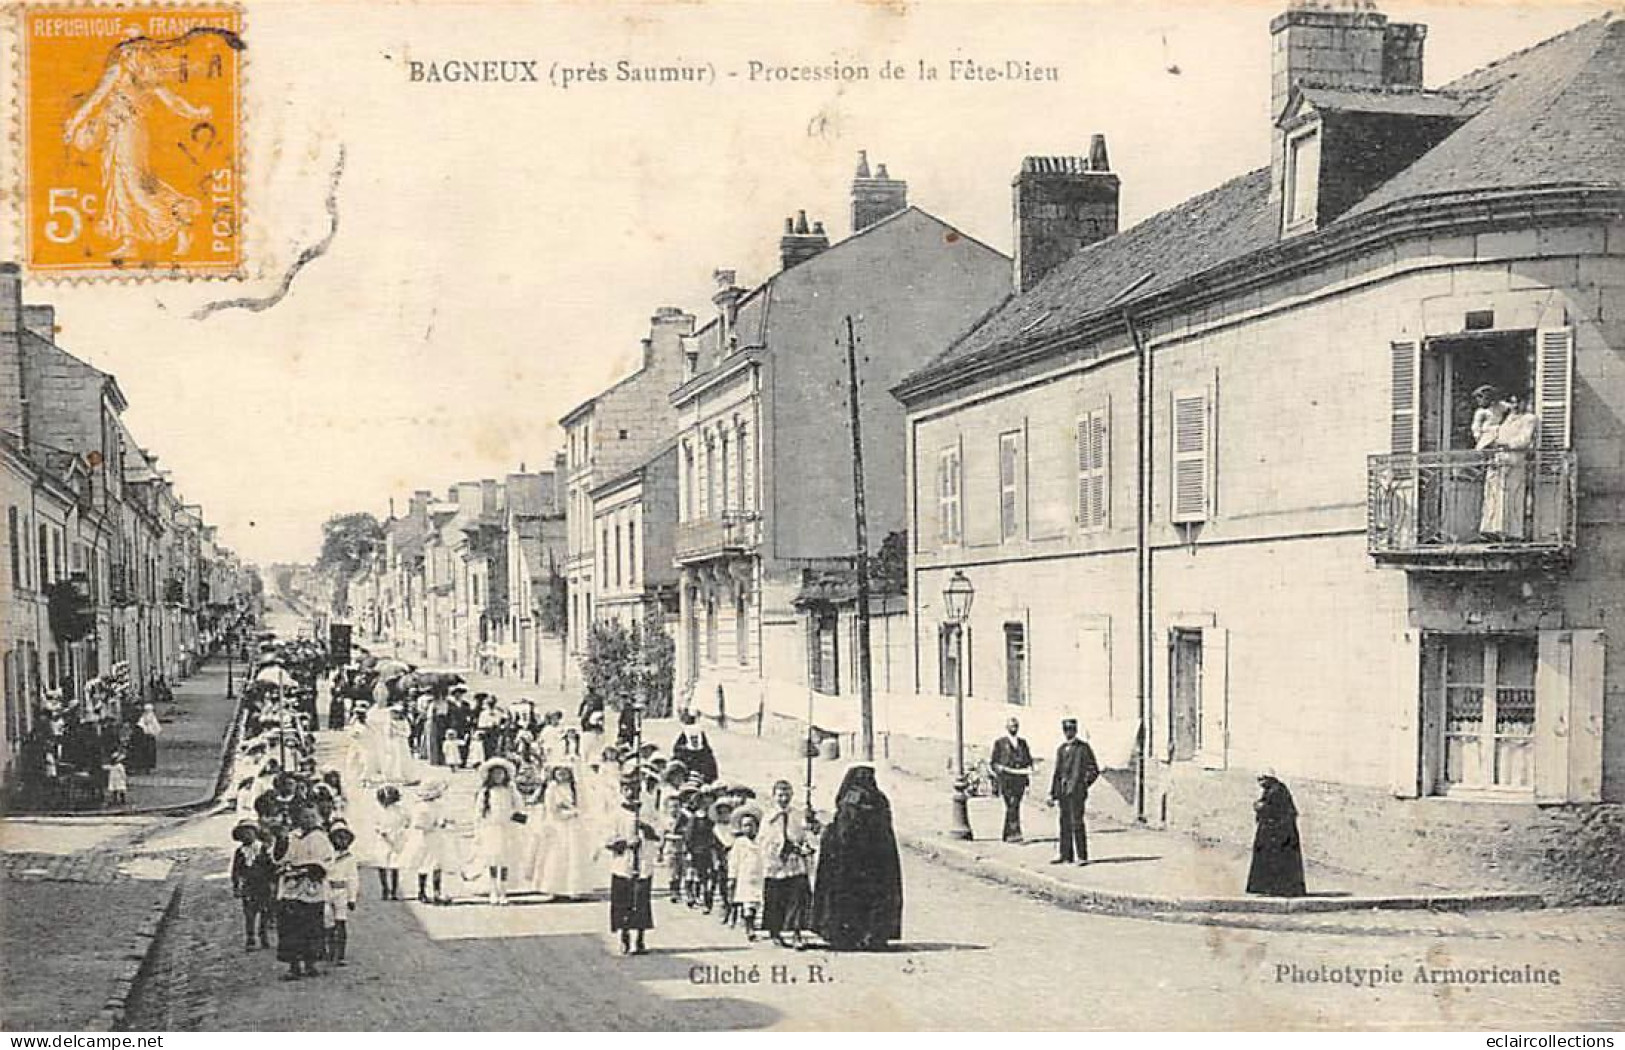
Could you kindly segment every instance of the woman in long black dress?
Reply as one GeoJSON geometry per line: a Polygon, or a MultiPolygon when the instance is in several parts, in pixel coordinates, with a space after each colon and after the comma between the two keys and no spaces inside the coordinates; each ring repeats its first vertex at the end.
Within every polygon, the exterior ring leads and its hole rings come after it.
{"type": "Polygon", "coordinates": [[[1261,793],[1254,806],[1257,825],[1246,893],[1285,897],[1306,896],[1302,850],[1296,822],[1297,811],[1290,792],[1270,769],[1258,775],[1261,793]]]}
{"type": "Polygon", "coordinates": [[[813,927],[835,951],[878,950],[901,937],[903,895],[900,862],[888,799],[878,787],[873,766],[856,765],[849,769],[836,796],[836,815],[821,840],[813,897],[813,927]]]}

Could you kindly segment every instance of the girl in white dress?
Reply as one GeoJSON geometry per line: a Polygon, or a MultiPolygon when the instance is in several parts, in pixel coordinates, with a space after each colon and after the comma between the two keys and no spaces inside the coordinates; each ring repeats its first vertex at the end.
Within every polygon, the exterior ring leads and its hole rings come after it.
{"type": "Polygon", "coordinates": [[[514,767],[506,759],[494,758],[486,761],[479,769],[483,786],[476,792],[474,814],[475,836],[474,844],[476,861],[490,877],[489,902],[494,905],[507,905],[508,880],[513,861],[515,830],[519,824],[529,820],[523,811],[523,801],[514,785],[514,767]]]}
{"type": "Polygon", "coordinates": [[[580,898],[596,889],[594,870],[597,838],[584,813],[571,769],[566,766],[555,766],[551,771],[543,802],[546,818],[546,832],[543,836],[536,881],[537,889],[543,894],[556,899],[580,898]]]}
{"type": "Polygon", "coordinates": [[[446,827],[446,821],[437,804],[447,787],[443,781],[432,781],[418,790],[418,798],[409,811],[409,822],[401,865],[417,873],[417,900],[421,903],[449,904],[443,892],[443,873],[448,865],[447,859],[452,836],[446,827]],[[432,883],[433,898],[428,895],[432,883]]]}
{"type": "Polygon", "coordinates": [[[374,823],[375,848],[374,861],[378,871],[382,900],[399,900],[399,870],[405,848],[409,821],[398,789],[390,784],[378,789],[376,796],[379,807],[374,823]]]}

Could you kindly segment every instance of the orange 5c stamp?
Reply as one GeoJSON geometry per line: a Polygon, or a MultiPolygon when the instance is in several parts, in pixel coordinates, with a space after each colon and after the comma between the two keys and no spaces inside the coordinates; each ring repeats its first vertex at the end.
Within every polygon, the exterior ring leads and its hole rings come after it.
{"type": "Polygon", "coordinates": [[[86,5],[59,7],[23,6],[20,18],[24,236],[27,263],[36,273],[72,275],[131,274],[198,276],[237,274],[243,262],[241,102],[242,12],[235,6],[86,5]]]}

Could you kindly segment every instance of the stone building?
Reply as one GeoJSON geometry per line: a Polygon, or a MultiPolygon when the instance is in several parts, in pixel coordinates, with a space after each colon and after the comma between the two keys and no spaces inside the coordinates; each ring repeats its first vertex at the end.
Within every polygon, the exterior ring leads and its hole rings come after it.
{"type": "Polygon", "coordinates": [[[1625,674],[1608,627],[1625,616],[1625,369],[1625,237],[1621,119],[1625,109],[1625,21],[1607,15],[1439,88],[1422,87],[1423,27],[1390,23],[1378,11],[1294,9],[1273,20],[1270,163],[1068,256],[895,389],[907,407],[917,692],[947,695],[959,673],[988,709],[1080,716],[1113,768],[1091,802],[1158,825],[1247,842],[1256,771],[1272,766],[1294,788],[1310,853],[1335,866],[1405,872],[1436,884],[1535,888],[1558,898],[1621,898],[1619,846],[1625,797],[1625,674]],[[1476,389],[1531,404],[1504,449],[1477,449],[1476,389]],[[964,668],[957,667],[941,595],[956,571],[976,588],[964,668]]]}
{"type": "MultiPolygon", "coordinates": [[[[1011,260],[906,200],[906,185],[880,169],[871,173],[864,157],[852,187],[853,233],[832,245],[822,225],[801,214],[785,221],[779,272],[753,288],[738,287],[733,270],[716,271],[715,317],[684,343],[685,373],[669,399],[677,412],[678,519],[674,556],[679,567],[678,692],[709,716],[753,716],[759,711],[804,713],[813,665],[808,653],[819,644],[816,620],[798,602],[808,575],[852,566],[856,547],[846,345],[850,318],[859,376],[859,407],[866,458],[867,543],[877,552],[888,535],[904,529],[906,463],[903,412],[887,390],[996,305],[1008,289],[1011,260]]],[[[844,693],[851,679],[836,676],[824,684],[833,693],[844,693]]],[[[847,635],[851,617],[827,628],[832,635],[847,635]]]]}
{"type": "Polygon", "coordinates": [[[675,428],[675,414],[667,395],[682,381],[684,364],[682,340],[694,331],[695,318],[675,307],[659,307],[651,318],[649,335],[643,340],[639,369],[571,410],[559,421],[566,434],[564,486],[567,532],[568,635],[570,652],[578,658],[585,653],[590,626],[600,618],[597,605],[605,553],[598,548],[601,538],[593,494],[597,487],[646,464],[662,445],[670,441],[675,428]]]}

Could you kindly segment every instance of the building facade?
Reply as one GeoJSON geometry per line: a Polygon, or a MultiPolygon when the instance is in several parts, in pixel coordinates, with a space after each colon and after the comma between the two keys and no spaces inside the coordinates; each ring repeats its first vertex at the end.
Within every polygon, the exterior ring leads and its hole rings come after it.
{"type": "Polygon", "coordinates": [[[1426,882],[1540,889],[1557,899],[1616,899],[1625,767],[1625,680],[1607,626],[1625,614],[1619,567],[1625,554],[1625,374],[1617,365],[1625,342],[1625,245],[1618,141],[1596,131],[1596,113],[1621,113],[1625,23],[1604,17],[1437,90],[1421,87],[1423,27],[1391,24],[1378,12],[1292,9],[1272,23],[1275,135],[1271,164],[1060,260],[961,342],[896,388],[909,409],[911,587],[918,692],[950,694],[959,675],[979,700],[1052,718],[1071,713],[1103,740],[1109,786],[1090,802],[1157,824],[1248,842],[1255,773],[1270,766],[1293,786],[1310,847],[1326,862],[1353,870],[1402,867],[1426,882]],[[962,667],[940,596],[956,571],[976,588],[962,667]]]}
{"type": "Polygon", "coordinates": [[[847,342],[855,343],[859,411],[866,459],[867,542],[872,552],[905,524],[903,413],[887,389],[972,325],[1008,293],[1010,260],[906,201],[906,185],[880,171],[871,176],[865,160],[852,187],[853,235],[832,245],[821,224],[809,224],[804,213],[785,222],[779,273],[752,290],[738,287],[733,271],[717,271],[716,315],[685,344],[685,379],[670,395],[677,412],[678,515],[674,557],[681,571],[677,654],[678,694],[699,711],[718,717],[753,716],[760,710],[803,712],[811,685],[809,647],[816,644],[809,611],[798,603],[807,574],[851,567],[856,550],[847,342]]]}

